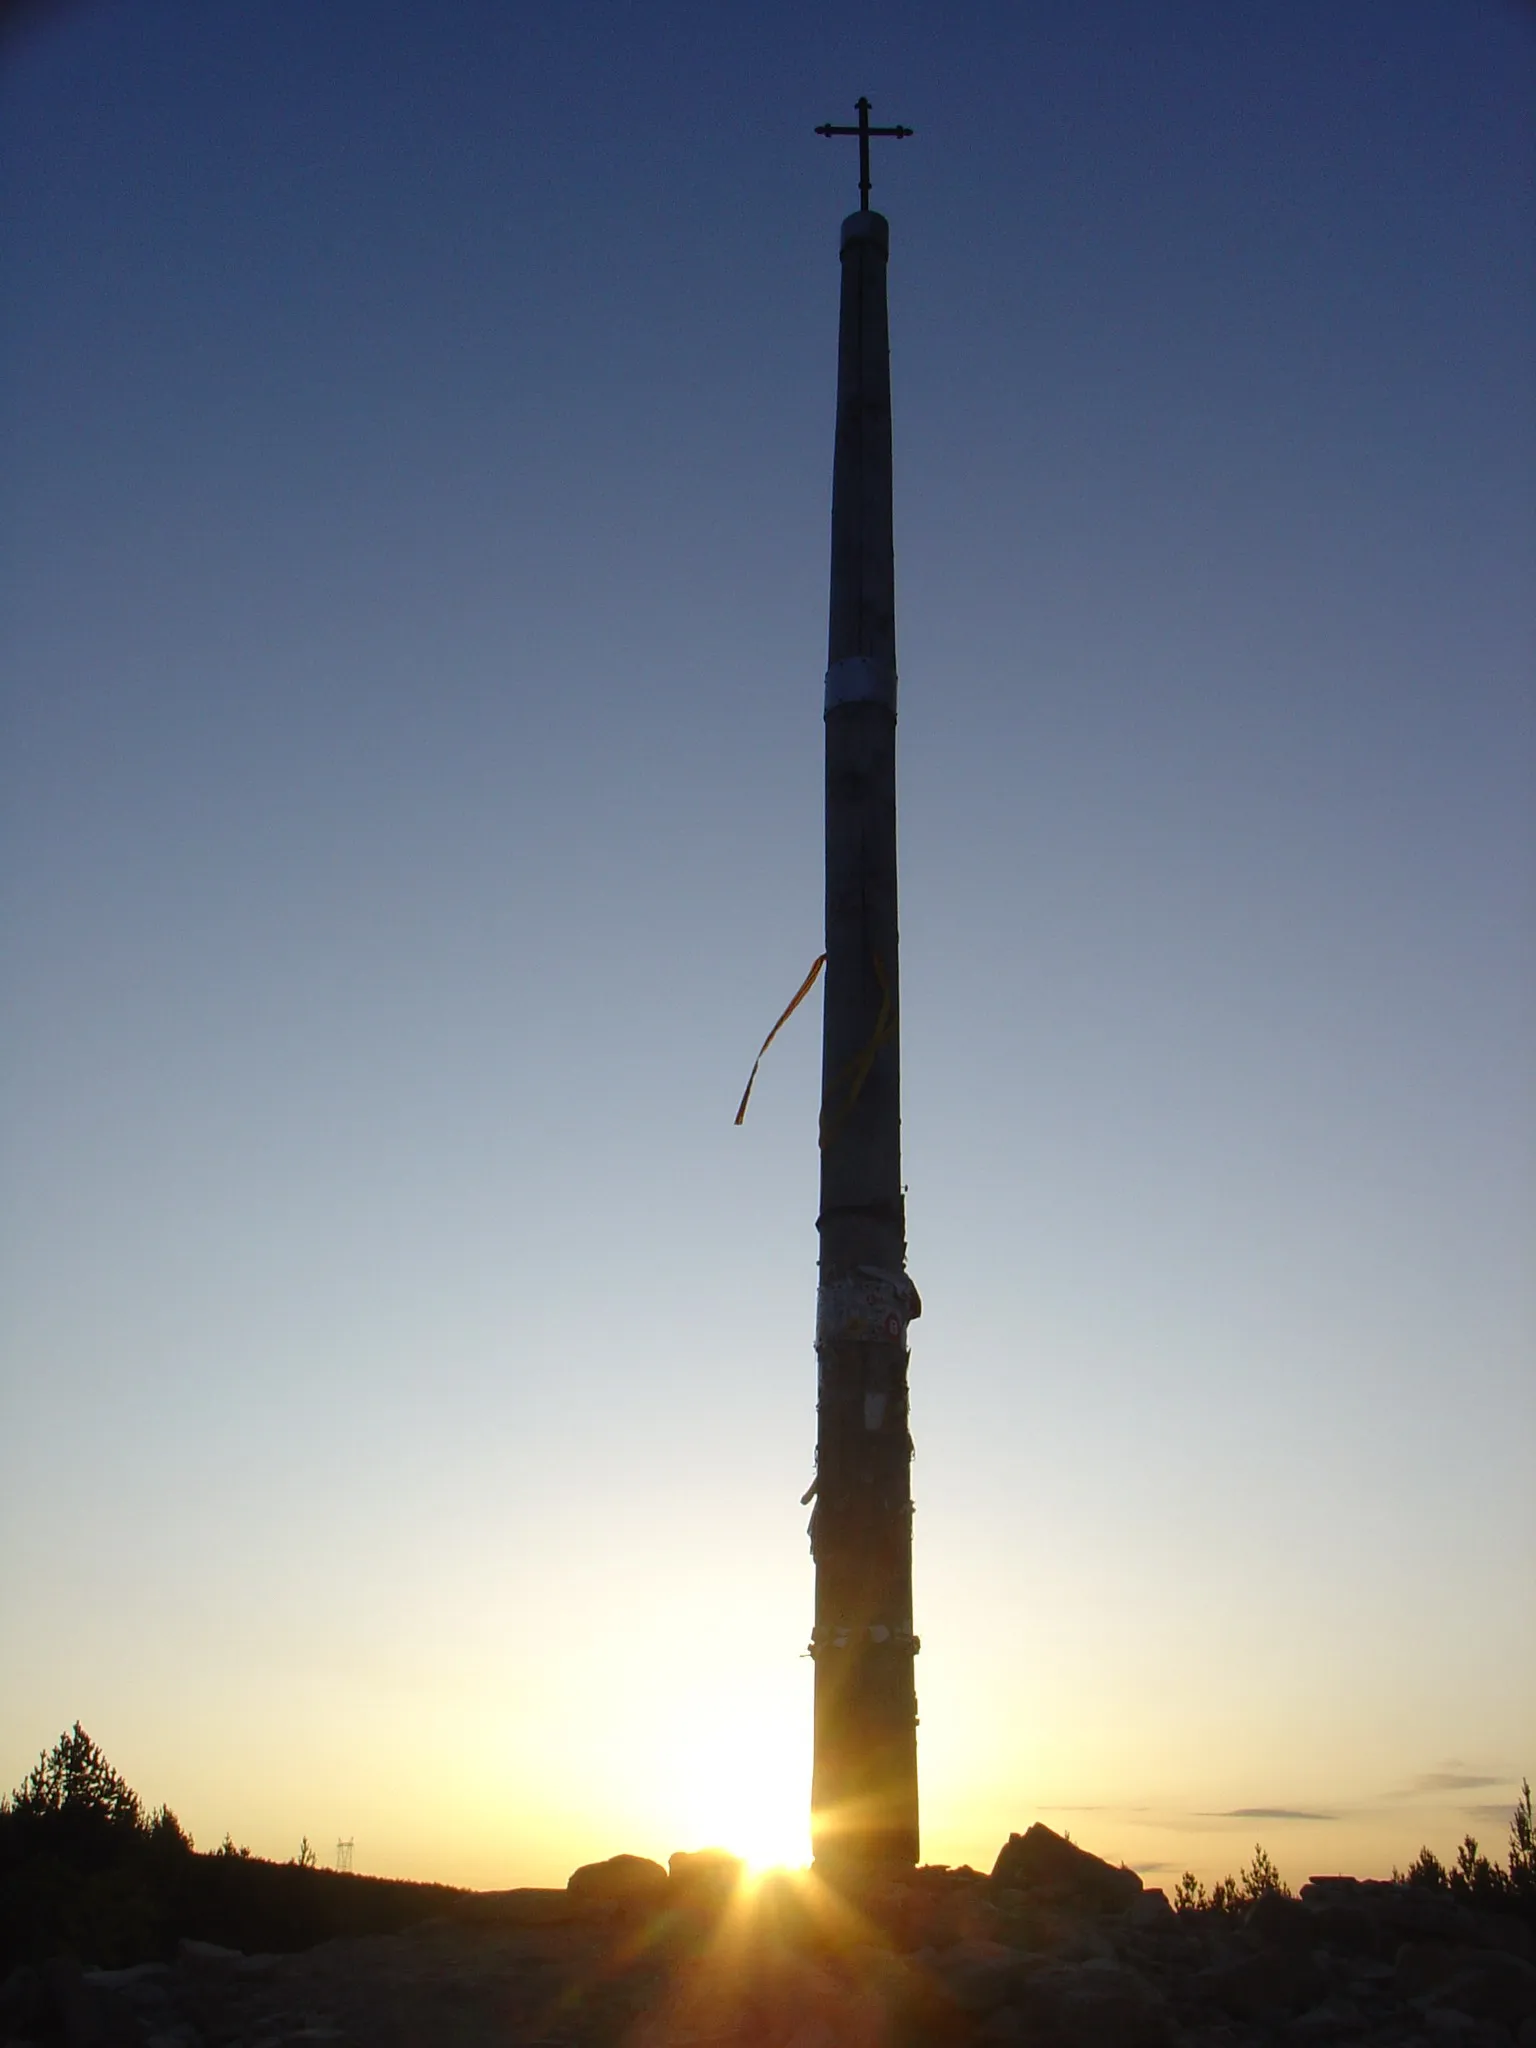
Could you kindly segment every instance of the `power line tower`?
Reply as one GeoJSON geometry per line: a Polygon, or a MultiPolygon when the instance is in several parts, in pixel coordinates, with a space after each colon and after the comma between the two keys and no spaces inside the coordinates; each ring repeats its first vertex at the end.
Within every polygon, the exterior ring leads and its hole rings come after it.
{"type": "Polygon", "coordinates": [[[828,663],[825,698],[825,953],[817,1331],[818,1435],[812,1546],[815,1561],[813,1847],[818,1864],[835,1867],[918,1860],[918,1808],[912,1587],[907,1325],[920,1309],[907,1274],[901,1161],[896,789],[896,663],[887,277],[889,226],[869,205],[871,137],[906,137],[908,128],[871,128],[869,100],[859,99],[857,127],[823,126],[819,133],[859,138],[860,208],[842,222],[839,357],[833,483],[828,663]]]}
{"type": "Polygon", "coordinates": [[[344,1840],[337,1838],[334,1868],[339,1872],[351,1872],[353,1868],[354,1839],[349,1838],[344,1840]]]}

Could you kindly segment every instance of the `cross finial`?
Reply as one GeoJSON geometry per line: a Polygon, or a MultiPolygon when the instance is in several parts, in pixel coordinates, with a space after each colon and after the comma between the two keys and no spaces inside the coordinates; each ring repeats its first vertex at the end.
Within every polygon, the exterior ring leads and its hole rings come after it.
{"type": "Polygon", "coordinates": [[[826,124],[817,127],[814,132],[827,137],[849,135],[858,136],[860,157],[860,210],[869,211],[870,175],[869,143],[872,135],[900,139],[911,136],[914,131],[904,126],[872,128],[869,121],[871,102],[862,95],[856,103],[859,119],[857,127],[826,124]]]}

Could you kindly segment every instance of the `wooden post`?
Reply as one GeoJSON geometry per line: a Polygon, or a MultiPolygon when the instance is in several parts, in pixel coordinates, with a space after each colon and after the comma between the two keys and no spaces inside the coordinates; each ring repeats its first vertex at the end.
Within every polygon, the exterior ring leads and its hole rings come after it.
{"type": "Polygon", "coordinates": [[[918,1860],[918,1823],[911,1575],[911,1506],[906,1325],[919,1309],[905,1270],[905,1229],[900,1157],[899,969],[895,784],[896,681],[886,218],[864,208],[842,222],[839,364],[833,497],[829,653],[826,692],[826,895],[818,1358],[817,1491],[811,1538],[815,1564],[815,1694],[812,1842],[818,1865],[854,1866],[918,1860]]]}

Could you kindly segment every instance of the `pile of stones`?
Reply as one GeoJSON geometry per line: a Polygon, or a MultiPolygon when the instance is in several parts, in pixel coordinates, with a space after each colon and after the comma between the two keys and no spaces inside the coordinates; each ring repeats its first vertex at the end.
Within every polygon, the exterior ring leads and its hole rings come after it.
{"type": "Polygon", "coordinates": [[[0,2042],[16,2048],[284,2048],[327,2042],[365,2048],[890,2048],[1315,2048],[1536,2048],[1536,1939],[1529,1919],[1405,1885],[1319,1876],[1293,1898],[1266,1892],[1242,1914],[1174,1911],[1164,1895],[1039,1826],[1009,1840],[991,1874],[937,1868],[839,1881],[787,1875],[744,1889],[735,1861],[716,1852],[674,1856],[670,1870],[633,1856],[579,1869],[565,1890],[469,1895],[447,1917],[401,1933],[329,1942],[298,1955],[248,1955],[185,1941],[175,1961],[86,1972],[64,1963],[15,1971],[0,1991],[0,2042]]]}

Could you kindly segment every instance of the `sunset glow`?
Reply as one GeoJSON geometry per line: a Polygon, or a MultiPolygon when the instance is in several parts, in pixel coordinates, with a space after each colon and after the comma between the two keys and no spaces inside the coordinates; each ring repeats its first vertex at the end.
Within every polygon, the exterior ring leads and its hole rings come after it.
{"type": "Polygon", "coordinates": [[[77,1718],[145,1801],[274,1860],[354,1842],[356,1871],[500,1889],[563,1884],[578,1864],[722,1845],[759,1868],[808,1860],[822,983],[783,1025],[734,1124],[755,1052],[825,944],[823,720],[841,237],[857,153],[813,132],[862,93],[916,131],[876,165],[890,240],[899,719],[901,1154],[909,1268],[921,1854],[981,1868],[1036,1818],[1158,1883],[1218,1878],[1264,1844],[1288,1880],[1494,1843],[1536,1751],[1536,1408],[1533,707],[1536,409],[1529,246],[1536,173],[1536,9],[1478,0],[860,5],[523,7],[503,0],[164,1],[10,9],[0,76],[3,432],[0,460],[0,1434],[0,1794],[77,1718]]]}
{"type": "Polygon", "coordinates": [[[805,1866],[810,1858],[807,1797],[809,1777],[808,1747],[801,1727],[775,1725],[765,1716],[746,1729],[721,1732],[703,1730],[671,1759],[680,1847],[722,1846],[743,1859],[752,1873],[805,1866]]]}

